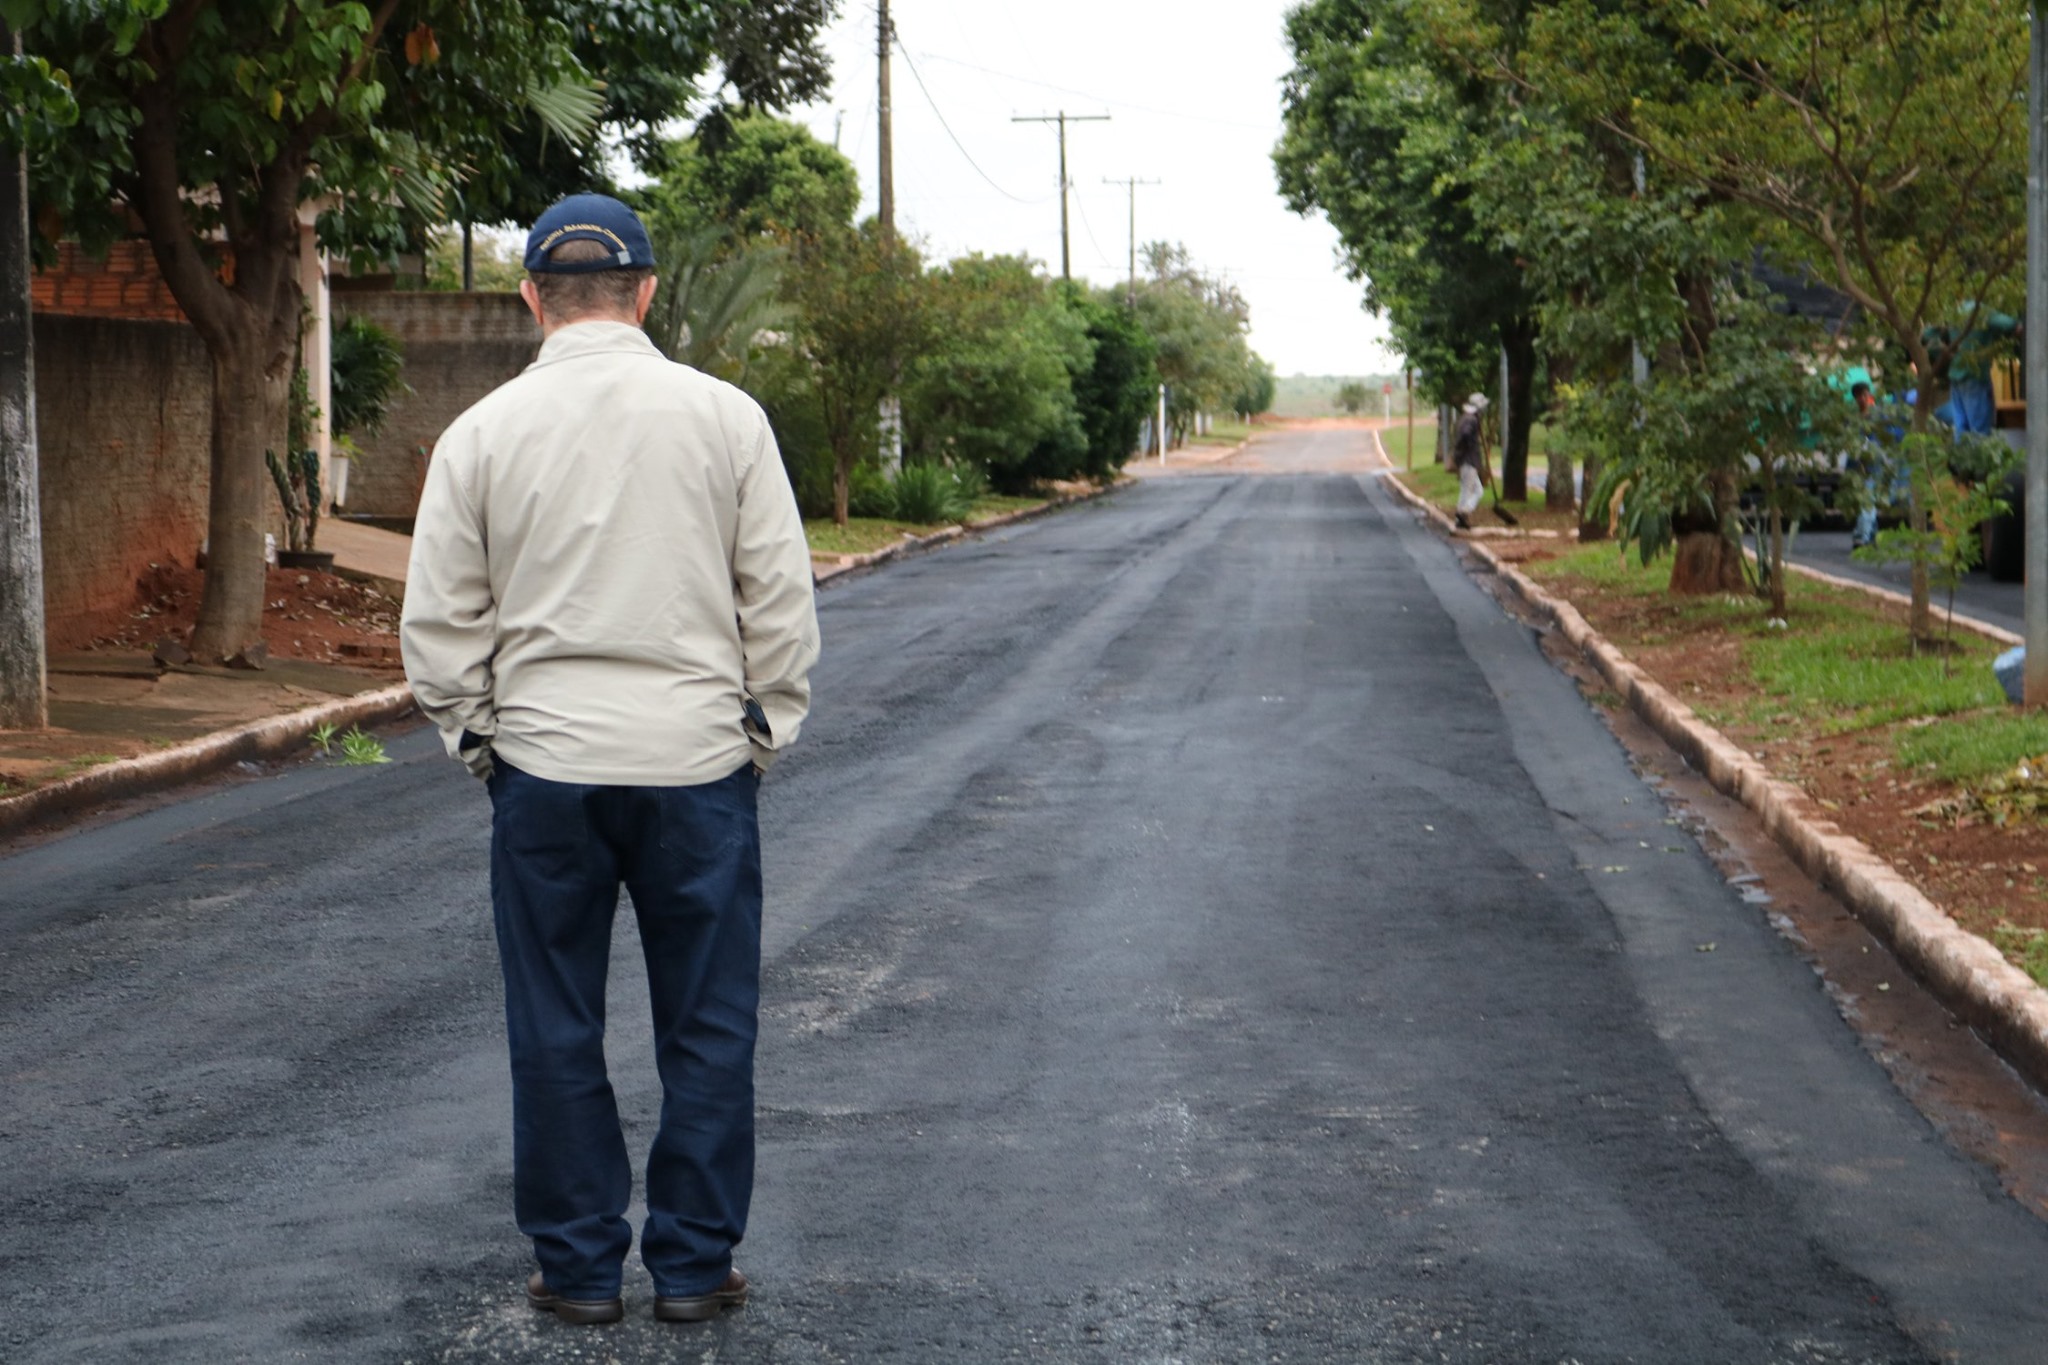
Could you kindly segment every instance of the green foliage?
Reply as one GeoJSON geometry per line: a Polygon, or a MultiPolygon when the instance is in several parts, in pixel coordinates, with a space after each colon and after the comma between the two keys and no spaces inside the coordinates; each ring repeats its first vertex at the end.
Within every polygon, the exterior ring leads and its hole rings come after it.
{"type": "Polygon", "coordinates": [[[1270,363],[1255,354],[1251,359],[1250,369],[1238,393],[1230,402],[1230,410],[1250,418],[1271,411],[1277,395],[1277,378],[1270,363]]]}
{"type": "Polygon", "coordinates": [[[321,463],[317,449],[306,447],[289,451],[282,458],[273,450],[265,450],[266,464],[278,494],[286,522],[287,548],[294,551],[312,550],[319,519],[321,492],[321,463]]]}
{"type": "Polygon", "coordinates": [[[764,236],[780,241],[793,237],[813,238],[851,226],[859,198],[858,175],[851,161],[836,149],[817,140],[802,124],[761,114],[750,114],[724,123],[716,138],[701,134],[664,145],[658,166],[659,184],[642,196],[644,210],[671,233],[686,234],[713,224],[727,229],[736,244],[764,236]]]}
{"type": "Polygon", "coordinates": [[[1286,34],[1295,64],[1283,82],[1283,136],[1273,155],[1283,198],[1297,213],[1321,212],[1337,230],[1350,276],[1364,284],[1366,308],[1387,318],[1396,343],[1418,370],[1418,387],[1434,402],[1455,402],[1489,384],[1506,333],[1527,331],[1533,308],[1520,265],[1475,202],[1487,170],[1486,145],[1501,132],[1507,101],[1491,83],[1473,78],[1428,28],[1430,6],[1407,0],[1308,0],[1286,16],[1286,34]]]}
{"type": "Polygon", "coordinates": [[[958,522],[966,517],[973,502],[949,469],[930,463],[908,463],[898,473],[893,486],[893,514],[898,520],[925,525],[958,522]]]}
{"type": "Polygon", "coordinates": [[[763,333],[782,327],[789,319],[789,308],[779,299],[786,250],[765,242],[751,242],[732,249],[728,231],[714,224],[685,234],[674,231],[665,220],[657,220],[655,239],[656,259],[662,263],[662,282],[644,325],[651,339],[671,359],[745,387],[763,333]]]}
{"type": "MultiPolygon", "coordinates": [[[[1113,477],[1133,455],[1144,422],[1154,412],[1159,377],[1156,363],[1157,347],[1133,311],[1108,294],[1087,294],[1077,290],[1066,293],[1067,307],[1082,321],[1090,348],[1087,366],[1070,370],[1069,379],[1086,444],[1077,461],[1061,462],[1052,457],[1070,448],[1045,442],[1035,451],[1030,473],[1039,478],[1085,477],[1099,481],[1113,477]]],[[[1079,355],[1078,349],[1067,352],[1070,361],[1079,355]]]]}
{"type": "Polygon", "coordinates": [[[863,463],[855,467],[850,475],[848,505],[849,516],[874,519],[893,519],[896,514],[896,500],[894,487],[877,466],[871,463],[863,463]]]}
{"type": "Polygon", "coordinates": [[[345,766],[362,766],[384,764],[391,761],[382,742],[357,726],[353,726],[340,739],[340,758],[336,761],[345,766]]]}
{"type": "Polygon", "coordinates": [[[331,337],[330,385],[332,430],[338,435],[374,436],[381,430],[393,403],[411,389],[404,379],[404,346],[393,333],[365,318],[349,316],[334,325],[331,337]]]}
{"type": "Polygon", "coordinates": [[[1926,432],[1907,433],[1888,455],[1909,477],[1913,515],[1901,526],[1880,531],[1873,544],[1854,551],[1857,558],[1882,563],[1905,563],[1920,570],[1932,585],[1945,589],[1949,598],[1949,636],[1953,636],[1953,595],[1963,576],[1980,561],[1982,544],[1977,528],[1986,520],[2009,509],[2001,494],[2006,476],[2016,465],[2020,454],[1996,437],[1939,435],[1926,432]],[[1956,476],[1957,463],[1982,477],[1977,483],[1956,476]]]}
{"type": "Polygon", "coordinates": [[[1333,397],[1333,406],[1350,415],[1356,415],[1365,407],[1369,400],[1369,392],[1363,383],[1353,380],[1340,384],[1333,397]]]}
{"type": "Polygon", "coordinates": [[[835,521],[845,523],[852,472],[875,453],[880,405],[909,359],[925,351],[931,324],[921,260],[911,246],[885,234],[871,221],[852,231],[827,233],[796,243],[794,261],[785,276],[785,296],[796,310],[790,336],[806,370],[796,389],[807,397],[831,454],[835,521]]]}
{"type": "Polygon", "coordinates": [[[322,756],[330,756],[333,751],[333,745],[338,732],[338,727],[329,721],[316,727],[308,737],[310,745],[322,756]]]}
{"type": "Polygon", "coordinates": [[[1074,400],[1072,374],[1091,368],[1094,354],[1083,319],[1063,303],[1054,285],[1022,257],[984,257],[977,254],[956,259],[926,276],[927,342],[904,366],[902,392],[907,449],[922,460],[979,464],[998,487],[1016,488],[1027,484],[1044,467],[1078,467],[1087,450],[1087,438],[1074,400]]]}
{"type": "Polygon", "coordinates": [[[2048,931],[2002,923],[1994,927],[1991,934],[1991,941],[2006,957],[2024,970],[2038,984],[2048,987],[2048,931]]]}
{"type": "Polygon", "coordinates": [[[1159,242],[1141,248],[1145,268],[1135,299],[1137,319],[1154,340],[1158,376],[1168,387],[1168,421],[1175,444],[1184,443],[1197,413],[1227,411],[1233,398],[1250,384],[1256,360],[1246,341],[1250,311],[1237,288],[1196,267],[1184,246],[1159,242]]]}

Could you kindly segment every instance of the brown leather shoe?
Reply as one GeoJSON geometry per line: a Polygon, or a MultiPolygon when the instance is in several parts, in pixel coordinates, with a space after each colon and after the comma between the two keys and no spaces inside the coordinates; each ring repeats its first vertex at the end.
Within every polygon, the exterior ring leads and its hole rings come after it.
{"type": "Polygon", "coordinates": [[[603,1300],[573,1300],[564,1298],[548,1288],[541,1273],[537,1271],[530,1276],[526,1286],[528,1302],[536,1310],[553,1312],[563,1321],[579,1325],[603,1324],[620,1321],[623,1316],[623,1303],[620,1297],[603,1300]]]}
{"type": "Polygon", "coordinates": [[[705,1293],[686,1296],[656,1296],[654,1314],[656,1320],[670,1322],[702,1322],[714,1318],[726,1309],[743,1305],[748,1299],[750,1286],[743,1274],[734,1268],[719,1287],[705,1293]]]}

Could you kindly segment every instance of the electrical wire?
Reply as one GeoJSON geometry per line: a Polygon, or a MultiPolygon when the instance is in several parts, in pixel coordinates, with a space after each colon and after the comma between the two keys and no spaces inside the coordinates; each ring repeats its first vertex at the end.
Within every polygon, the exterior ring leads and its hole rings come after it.
{"type": "Polygon", "coordinates": [[[944,130],[962,156],[970,166],[989,186],[1013,201],[1022,204],[1032,205],[1045,203],[1051,196],[1044,196],[1034,199],[1022,197],[1011,192],[999,184],[980,167],[951,128],[923,80],[909,51],[898,38],[893,43],[896,50],[902,54],[915,82],[944,130]]]}
{"type": "Polygon", "coordinates": [[[1113,272],[1117,269],[1117,265],[1104,250],[1094,235],[1080,193],[1076,187],[1070,190],[1084,226],[1084,231],[1105,268],[1113,272]]]}
{"type": "Polygon", "coordinates": [[[924,56],[928,59],[961,67],[965,69],[1085,99],[1098,103],[1185,121],[1208,123],[1214,125],[1263,132],[1277,131],[1273,127],[1167,109],[1104,97],[1096,94],[1020,76],[928,51],[924,56]]]}

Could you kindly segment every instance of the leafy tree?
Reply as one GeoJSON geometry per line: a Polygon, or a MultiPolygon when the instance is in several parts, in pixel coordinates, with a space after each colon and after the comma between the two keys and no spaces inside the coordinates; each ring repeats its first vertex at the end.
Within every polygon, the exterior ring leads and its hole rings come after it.
{"type": "MultiPolygon", "coordinates": [[[[1833,472],[1839,454],[1861,442],[1864,428],[1850,400],[1816,367],[1789,361],[1787,357],[1820,352],[1829,340],[1819,324],[1783,314],[1727,281],[1716,288],[1717,329],[1712,346],[1677,354],[1645,386],[1619,385],[1607,391],[1605,434],[1620,453],[1593,499],[1598,504],[1622,490],[1621,540],[1635,543],[1645,563],[1674,542],[1688,515],[1722,517],[1721,536],[1739,542],[1738,503],[1717,485],[1741,481],[1758,530],[1758,554],[1750,586],[1769,601],[1773,617],[1785,618],[1788,529],[1812,509],[1812,476],[1833,472]]],[[[1745,572],[1740,555],[1716,563],[1713,572],[1745,572]]],[[[1680,557],[1706,547],[1680,545],[1680,557]]]]}
{"type": "Polygon", "coordinates": [[[1436,39],[1417,0],[1307,0],[1287,16],[1286,31],[1294,62],[1283,86],[1283,136],[1273,154],[1283,198],[1298,213],[1322,212],[1338,233],[1349,275],[1364,284],[1366,308],[1385,317],[1430,399],[1449,404],[1489,387],[1503,349],[1508,357],[1511,406],[1501,468],[1503,497],[1524,498],[1537,357],[1535,307],[1518,262],[1474,206],[1486,146],[1509,114],[1497,84],[1468,71],[1436,39]]]}
{"type": "MultiPolygon", "coordinates": [[[[1045,461],[1035,462],[1031,473],[1041,478],[1084,476],[1100,481],[1112,477],[1134,454],[1142,425],[1153,412],[1159,380],[1154,342],[1118,292],[1068,292],[1066,305],[1081,320],[1089,346],[1086,367],[1070,370],[1070,383],[1085,439],[1085,449],[1077,466],[1052,467],[1045,461]]],[[[1069,360],[1080,352],[1069,350],[1069,360]]]]}
{"type": "Polygon", "coordinates": [[[598,119],[605,137],[565,140],[533,112],[488,132],[465,156],[477,171],[461,186],[460,215],[465,221],[525,223],[565,194],[595,189],[613,191],[606,147],[617,146],[644,173],[659,174],[668,160],[670,127],[710,96],[702,137],[714,141],[761,109],[784,109],[825,94],[830,71],[818,39],[835,6],[828,0],[576,0],[524,0],[530,18],[567,34],[573,59],[604,92],[598,119]],[[714,89],[705,92],[707,72],[721,69],[714,89]]]}
{"type": "MultiPolygon", "coordinates": [[[[1914,503],[1928,513],[1920,525],[1909,523],[1880,531],[1873,544],[1854,551],[1857,558],[1880,563],[1902,562],[1919,568],[1935,585],[1947,590],[1947,605],[1943,649],[1945,661],[1953,651],[1954,594],[1963,577],[1978,564],[1982,551],[1979,524],[2009,510],[2000,492],[2020,455],[2000,438],[1977,436],[1954,440],[1927,431],[1905,433],[1895,453],[1910,482],[1914,503]]],[[[1916,633],[1911,641],[1916,649],[1925,641],[1916,633]]]]}
{"type": "Polygon", "coordinates": [[[1194,265],[1184,246],[1158,242],[1145,245],[1141,253],[1145,268],[1135,298],[1136,315],[1156,344],[1158,374],[1168,387],[1168,421],[1174,445],[1183,443],[1197,414],[1223,410],[1244,385],[1253,361],[1246,341],[1250,311],[1236,287],[1207,275],[1194,265]]]}
{"type": "Polygon", "coordinates": [[[832,457],[832,517],[840,526],[847,522],[854,469],[876,449],[879,407],[908,358],[922,352],[930,326],[921,260],[915,249],[869,220],[856,230],[830,232],[799,241],[786,279],[786,295],[797,312],[791,330],[796,353],[803,361],[802,388],[832,457]]]}
{"type": "MultiPolygon", "coordinates": [[[[1654,173],[1739,209],[1768,254],[1812,265],[1856,304],[1919,375],[1915,428],[1924,432],[1968,325],[1944,333],[1931,325],[2015,298],[2024,237],[2028,11],[1995,0],[1842,0],[1790,7],[1773,0],[1646,0],[1621,7],[1595,0],[1561,0],[1530,15],[1527,76],[1531,87],[1579,122],[1642,150],[1654,173]]],[[[1915,566],[1911,623],[1916,636],[1930,633],[1927,574],[1915,566]]]]}
{"type": "Polygon", "coordinates": [[[780,240],[795,236],[815,237],[850,225],[859,200],[858,174],[850,160],[797,123],[757,113],[724,120],[716,138],[701,134],[664,145],[659,159],[660,183],[642,197],[649,216],[680,232],[711,224],[726,227],[736,245],[764,236],[780,240]]]}
{"type": "Polygon", "coordinates": [[[996,487],[1014,489],[1029,484],[1039,466],[1078,467],[1088,451],[1088,439],[1074,400],[1071,374],[1091,368],[1093,356],[1085,321],[1062,302],[1054,282],[1038,274],[1026,257],[972,255],[954,260],[928,276],[926,344],[910,356],[902,372],[902,397],[909,452],[926,460],[970,463],[985,470],[996,487]]]}
{"type": "Polygon", "coordinates": [[[1367,387],[1363,382],[1356,380],[1347,380],[1338,386],[1333,397],[1333,404],[1349,415],[1355,416],[1367,405],[1369,398],[1367,387]]]}
{"type": "Polygon", "coordinates": [[[1245,415],[1248,419],[1270,411],[1277,395],[1277,380],[1272,365],[1262,357],[1254,355],[1243,385],[1231,402],[1231,411],[1245,415]]]}
{"type": "Polygon", "coordinates": [[[536,112],[572,141],[587,134],[596,103],[561,26],[510,0],[339,0],[112,0],[95,6],[26,3],[26,42],[67,72],[82,112],[76,128],[35,148],[36,197],[89,246],[106,242],[139,219],[166,282],[211,355],[215,370],[209,522],[211,560],[191,649],[202,659],[230,656],[260,638],[263,534],[268,518],[264,453],[282,439],[302,305],[297,273],[301,206],[325,202],[320,226],[328,242],[361,251],[401,240],[407,223],[437,219],[454,154],[486,146],[491,130],[536,112]]]}

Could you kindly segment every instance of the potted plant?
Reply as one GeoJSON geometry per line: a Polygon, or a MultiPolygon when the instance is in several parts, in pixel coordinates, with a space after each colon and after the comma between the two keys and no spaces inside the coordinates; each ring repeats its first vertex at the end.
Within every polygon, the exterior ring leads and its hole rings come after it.
{"type": "MultiPolygon", "coordinates": [[[[403,349],[395,335],[363,318],[342,319],[333,329],[330,371],[333,441],[339,453],[350,460],[361,455],[354,434],[374,435],[382,426],[395,400],[409,389],[402,379],[403,349]]],[[[320,410],[312,403],[305,370],[296,368],[288,411],[287,455],[266,451],[266,458],[284,510],[288,542],[278,556],[280,567],[331,571],[334,555],[314,548],[322,498],[320,457],[309,442],[320,410]]]]}
{"type": "Polygon", "coordinates": [[[281,459],[276,450],[265,450],[266,461],[280,496],[285,518],[286,542],[278,551],[279,567],[327,571],[332,569],[333,553],[312,548],[319,519],[321,496],[321,463],[318,451],[309,445],[318,410],[311,400],[305,368],[295,366],[288,408],[287,452],[281,459]]]}

